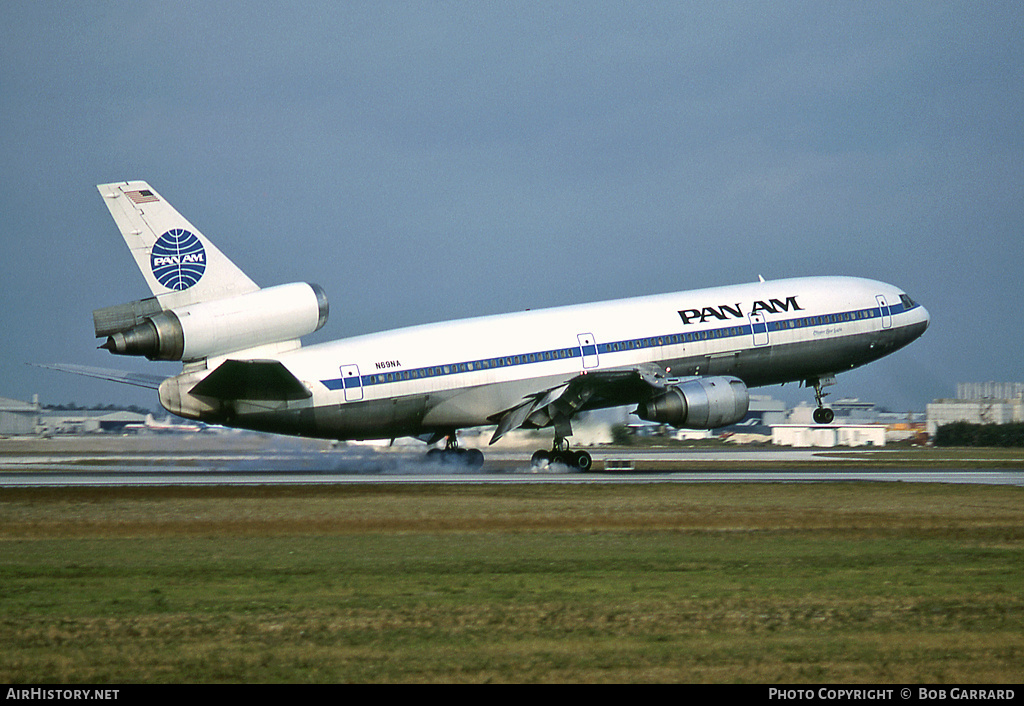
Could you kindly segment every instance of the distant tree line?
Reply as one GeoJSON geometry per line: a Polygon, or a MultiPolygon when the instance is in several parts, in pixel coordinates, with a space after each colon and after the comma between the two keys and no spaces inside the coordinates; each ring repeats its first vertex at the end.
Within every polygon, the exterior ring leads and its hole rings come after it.
{"type": "Polygon", "coordinates": [[[612,442],[616,445],[632,445],[634,441],[634,437],[626,424],[616,424],[611,427],[612,442]]]}
{"type": "Polygon", "coordinates": [[[976,424],[964,422],[956,422],[938,427],[934,440],[934,446],[976,446],[999,447],[1024,447],[1024,423],[994,424],[976,424]]]}
{"type": "Polygon", "coordinates": [[[42,405],[43,409],[54,411],[95,411],[99,410],[108,411],[126,411],[144,415],[152,413],[149,409],[142,408],[136,405],[128,405],[128,406],[112,404],[99,404],[88,406],[80,406],[73,402],[68,403],[52,404],[46,404],[42,405]]]}

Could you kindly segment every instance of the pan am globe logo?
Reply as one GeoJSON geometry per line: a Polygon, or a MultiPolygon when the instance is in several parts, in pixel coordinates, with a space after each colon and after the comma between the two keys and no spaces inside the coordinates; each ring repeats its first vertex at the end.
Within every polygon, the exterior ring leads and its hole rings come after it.
{"type": "Polygon", "coordinates": [[[195,285],[204,274],[206,265],[206,255],[204,247],[196,235],[186,230],[176,228],[166,232],[157,239],[151,251],[151,268],[155,277],[163,286],[173,290],[185,290],[195,285]]]}

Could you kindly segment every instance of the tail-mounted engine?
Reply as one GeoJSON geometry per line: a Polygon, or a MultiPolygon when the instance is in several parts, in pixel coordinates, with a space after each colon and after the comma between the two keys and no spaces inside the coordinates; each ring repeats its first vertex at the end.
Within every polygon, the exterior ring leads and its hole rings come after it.
{"type": "Polygon", "coordinates": [[[329,308],[325,292],[316,284],[294,283],[263,289],[242,295],[197,303],[163,311],[156,297],[94,311],[96,337],[108,337],[101,347],[119,355],[141,355],[153,360],[175,360],[190,361],[299,338],[320,329],[326,322],[329,308]]]}
{"type": "Polygon", "coordinates": [[[724,376],[695,378],[669,387],[665,392],[639,405],[635,413],[643,420],[669,424],[678,428],[713,429],[739,422],[746,416],[749,406],[749,395],[746,385],[737,378],[724,376]]]}

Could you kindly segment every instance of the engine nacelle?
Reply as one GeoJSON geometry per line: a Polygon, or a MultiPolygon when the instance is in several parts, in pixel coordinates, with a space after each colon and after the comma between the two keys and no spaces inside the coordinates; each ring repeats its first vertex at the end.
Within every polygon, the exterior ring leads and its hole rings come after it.
{"type": "MultiPolygon", "coordinates": [[[[317,284],[293,283],[259,290],[248,294],[203,302],[134,317],[140,323],[120,331],[110,332],[103,348],[120,355],[143,355],[152,360],[178,360],[189,361],[299,338],[320,329],[326,322],[329,309],[326,294],[317,284]]],[[[137,312],[148,300],[110,309],[116,313],[134,306],[137,312]]]]}
{"type": "Polygon", "coordinates": [[[749,394],[746,385],[738,378],[721,376],[695,378],[670,387],[662,394],[640,404],[635,413],[642,419],[671,425],[678,428],[711,429],[729,425],[740,421],[746,416],[749,406],[749,394]]]}

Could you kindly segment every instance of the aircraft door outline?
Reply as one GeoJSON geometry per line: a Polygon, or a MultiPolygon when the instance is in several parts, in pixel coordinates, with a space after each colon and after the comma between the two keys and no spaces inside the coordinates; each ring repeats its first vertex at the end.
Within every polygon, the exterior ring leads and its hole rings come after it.
{"type": "Polygon", "coordinates": [[[583,367],[586,369],[597,367],[599,363],[598,352],[595,337],[590,333],[581,333],[577,336],[583,360],[583,367]]]}
{"type": "Polygon", "coordinates": [[[763,346],[768,345],[769,341],[768,326],[764,314],[760,312],[748,314],[754,346],[763,346]]]}
{"type": "Polygon", "coordinates": [[[359,371],[358,365],[352,364],[340,366],[340,373],[346,401],[359,401],[363,399],[363,391],[361,377],[359,371]]]}
{"type": "Polygon", "coordinates": [[[877,295],[876,298],[882,319],[882,329],[889,329],[892,325],[892,319],[891,310],[884,295],[877,295]]]}

